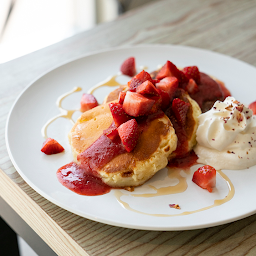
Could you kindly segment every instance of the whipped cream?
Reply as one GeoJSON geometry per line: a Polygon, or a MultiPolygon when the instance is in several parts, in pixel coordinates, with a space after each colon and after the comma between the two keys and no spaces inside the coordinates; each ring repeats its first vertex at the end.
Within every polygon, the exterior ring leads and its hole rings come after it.
{"type": "Polygon", "coordinates": [[[252,111],[232,97],[227,97],[224,102],[216,101],[213,107],[207,112],[199,116],[199,126],[196,135],[197,145],[194,149],[199,158],[197,162],[210,165],[217,169],[244,169],[256,164],[256,116],[253,116],[252,111]]]}

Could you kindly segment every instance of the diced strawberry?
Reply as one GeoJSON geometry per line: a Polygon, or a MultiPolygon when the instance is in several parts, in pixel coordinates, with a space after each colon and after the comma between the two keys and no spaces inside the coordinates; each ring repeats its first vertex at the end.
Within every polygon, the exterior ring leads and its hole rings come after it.
{"type": "Polygon", "coordinates": [[[155,95],[155,96],[159,95],[157,91],[155,86],[149,81],[148,80],[144,82],[137,87],[136,92],[141,94],[144,95],[155,95]]]}
{"type": "Polygon", "coordinates": [[[167,61],[165,65],[161,68],[156,77],[156,78],[161,80],[162,79],[166,77],[176,77],[179,81],[180,77],[180,71],[172,62],[168,61],[167,61]]]}
{"type": "Polygon", "coordinates": [[[144,82],[148,80],[151,82],[153,81],[149,73],[143,70],[140,73],[135,76],[128,82],[128,86],[130,91],[135,92],[137,87],[144,82]]]}
{"type": "Polygon", "coordinates": [[[117,129],[115,125],[111,125],[108,129],[104,130],[103,133],[105,135],[110,139],[113,141],[118,137],[118,133],[117,129]]]}
{"type": "Polygon", "coordinates": [[[118,127],[123,123],[124,123],[132,118],[124,111],[124,110],[121,104],[117,103],[110,103],[109,106],[111,113],[113,117],[114,122],[116,126],[117,127],[118,127]]]}
{"type": "Polygon", "coordinates": [[[189,79],[185,74],[184,72],[180,70],[180,82],[183,86],[183,84],[187,84],[189,80],[189,79]]]}
{"type": "Polygon", "coordinates": [[[131,58],[126,59],[122,64],[120,69],[122,73],[123,74],[128,76],[133,77],[136,73],[135,58],[133,57],[129,57],[131,58]]]}
{"type": "Polygon", "coordinates": [[[120,93],[119,92],[118,103],[122,105],[126,94],[126,92],[122,91],[120,93]]]}
{"type": "Polygon", "coordinates": [[[123,108],[125,112],[129,115],[136,117],[138,116],[147,115],[150,111],[155,102],[154,100],[147,98],[139,93],[127,91],[123,104],[123,108]]]}
{"type": "Polygon", "coordinates": [[[175,98],[172,103],[172,109],[177,120],[180,124],[184,126],[186,122],[186,118],[187,112],[190,106],[190,104],[185,102],[182,100],[178,98],[175,98]]]}
{"type": "Polygon", "coordinates": [[[185,90],[190,94],[193,94],[199,91],[198,85],[197,85],[195,81],[191,78],[190,80],[189,78],[189,81],[186,87],[185,86],[185,90]]]}
{"type": "Polygon", "coordinates": [[[164,91],[160,90],[162,89],[157,89],[159,94],[161,98],[161,108],[164,112],[166,110],[170,103],[170,97],[168,93],[164,91]]]}
{"type": "Polygon", "coordinates": [[[206,165],[202,167],[201,167],[196,171],[195,172],[193,176],[192,181],[202,188],[205,189],[206,189],[210,192],[212,192],[212,187],[213,189],[216,185],[216,171],[212,166],[206,165]]]}
{"type": "Polygon", "coordinates": [[[252,102],[251,105],[250,103],[248,107],[253,111],[253,115],[256,115],[256,101],[252,102]]]}
{"type": "Polygon", "coordinates": [[[173,98],[176,91],[179,85],[178,79],[175,77],[165,77],[158,83],[156,85],[157,88],[162,90],[163,91],[167,92],[169,95],[171,100],[173,98]]]}
{"type": "Polygon", "coordinates": [[[217,82],[220,86],[220,88],[222,91],[224,98],[229,97],[227,96],[231,96],[231,92],[226,88],[225,84],[221,81],[217,80],[217,82]]]}
{"type": "Polygon", "coordinates": [[[117,128],[119,135],[124,146],[127,152],[131,152],[135,147],[137,143],[139,136],[140,132],[139,131],[139,127],[135,119],[132,119],[124,123],[117,128]]]}
{"type": "Polygon", "coordinates": [[[42,147],[41,150],[44,153],[48,155],[56,154],[64,151],[64,148],[55,140],[51,138],[47,138],[45,142],[44,142],[42,147]]]}
{"type": "Polygon", "coordinates": [[[200,74],[199,70],[197,66],[189,66],[184,68],[183,67],[183,71],[186,76],[190,79],[190,78],[194,79],[194,81],[198,84],[200,84],[200,74]]]}
{"type": "Polygon", "coordinates": [[[81,106],[80,111],[83,112],[84,112],[93,108],[99,105],[98,104],[98,103],[95,97],[91,94],[84,93],[82,96],[80,103],[81,106]]]}
{"type": "Polygon", "coordinates": [[[157,112],[161,109],[162,109],[162,98],[159,94],[159,96],[150,96],[147,98],[154,100],[154,103],[149,113],[149,114],[153,114],[157,112]]]}

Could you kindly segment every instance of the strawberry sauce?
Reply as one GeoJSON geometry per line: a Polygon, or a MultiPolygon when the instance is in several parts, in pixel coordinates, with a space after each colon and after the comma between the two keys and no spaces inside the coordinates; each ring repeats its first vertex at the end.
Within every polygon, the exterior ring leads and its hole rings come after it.
{"type": "Polygon", "coordinates": [[[73,162],[70,163],[66,165],[57,170],[57,177],[60,183],[67,188],[76,193],[82,195],[93,196],[106,194],[106,193],[110,192],[111,188],[107,185],[103,183],[101,179],[87,172],[77,164],[73,162]]]}
{"type": "Polygon", "coordinates": [[[184,155],[181,157],[175,158],[170,160],[168,164],[168,166],[172,168],[173,167],[187,169],[196,164],[198,158],[194,151],[193,150],[188,153],[184,155]]]}

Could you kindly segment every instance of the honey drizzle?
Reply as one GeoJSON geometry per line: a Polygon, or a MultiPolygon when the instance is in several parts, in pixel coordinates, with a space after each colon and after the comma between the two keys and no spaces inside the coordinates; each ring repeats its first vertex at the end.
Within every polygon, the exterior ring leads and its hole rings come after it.
{"type": "Polygon", "coordinates": [[[68,119],[74,125],[75,123],[73,119],[72,118],[73,113],[77,111],[79,111],[79,109],[71,110],[67,110],[63,108],[62,107],[62,101],[68,96],[75,92],[81,91],[83,89],[79,87],[75,87],[73,90],[66,93],[60,96],[57,100],[56,104],[60,111],[60,114],[54,117],[47,121],[43,127],[42,126],[41,132],[42,136],[46,139],[48,138],[47,133],[47,129],[50,124],[57,119],[62,117],[68,119]]]}
{"type": "Polygon", "coordinates": [[[89,94],[93,94],[98,88],[105,86],[114,87],[114,86],[118,86],[122,85],[120,83],[116,81],[116,78],[122,74],[120,73],[117,74],[109,77],[107,79],[97,84],[91,88],[89,89],[87,93],[89,94]]]}
{"type": "MultiPolygon", "coordinates": [[[[171,217],[187,215],[207,210],[214,207],[221,205],[231,200],[235,194],[235,190],[233,185],[229,178],[221,171],[219,169],[217,172],[219,173],[222,178],[226,181],[229,191],[226,197],[222,199],[214,200],[214,204],[211,205],[197,210],[192,211],[188,211],[177,214],[152,214],[139,211],[134,209],[127,203],[120,199],[123,195],[127,195],[126,196],[128,195],[123,193],[119,190],[115,190],[115,196],[118,201],[125,209],[141,214],[157,217],[171,217]]],[[[169,193],[170,194],[181,193],[177,191],[179,191],[183,192],[184,188],[188,186],[186,185],[188,184],[184,185],[185,184],[179,185],[180,181],[177,185],[168,187],[169,193]],[[177,186],[182,188],[183,189],[178,189],[174,188],[177,186]]],[[[157,193],[152,195],[153,196],[166,195],[166,190],[162,191],[161,191],[162,187],[160,189],[156,189],[157,193]],[[159,192],[158,194],[158,190],[160,190],[161,192],[159,192]]],[[[131,194],[128,196],[137,197],[148,197],[149,194],[145,194],[135,195],[131,194]]],[[[184,178],[179,174],[178,176],[177,172],[173,177],[175,177],[179,179],[179,177],[180,177],[184,178]]]]}

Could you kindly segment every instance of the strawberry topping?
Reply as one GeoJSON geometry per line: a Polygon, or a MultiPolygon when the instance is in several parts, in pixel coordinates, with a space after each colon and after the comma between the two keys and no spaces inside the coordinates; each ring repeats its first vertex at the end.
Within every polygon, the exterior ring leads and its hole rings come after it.
{"type": "Polygon", "coordinates": [[[159,95],[158,91],[157,91],[155,86],[148,80],[144,82],[137,87],[136,92],[141,94],[144,95],[155,95],[155,96],[159,95]]]}
{"type": "Polygon", "coordinates": [[[129,57],[131,58],[126,59],[122,64],[120,69],[122,73],[123,74],[128,76],[133,77],[136,73],[135,58],[133,57],[129,57]]]}
{"type": "Polygon", "coordinates": [[[153,82],[153,81],[149,73],[143,70],[140,73],[135,76],[128,82],[128,86],[130,91],[135,92],[137,87],[144,82],[148,80],[151,82],[153,82]]]}
{"type": "Polygon", "coordinates": [[[187,86],[186,85],[185,89],[189,94],[194,94],[199,91],[199,87],[198,86],[194,80],[195,79],[190,78],[192,79],[189,79],[187,86]]]}
{"type": "Polygon", "coordinates": [[[51,138],[47,138],[45,142],[44,142],[42,147],[41,150],[44,153],[48,155],[56,154],[64,151],[64,148],[55,140],[51,138]]]}
{"type": "Polygon", "coordinates": [[[125,97],[126,96],[126,92],[125,91],[121,91],[119,94],[118,101],[118,103],[122,105],[125,97]]]}
{"type": "Polygon", "coordinates": [[[98,104],[98,103],[95,97],[91,94],[84,93],[82,96],[80,103],[81,106],[80,111],[83,112],[84,112],[93,108],[99,105],[98,104]]]}
{"type": "Polygon", "coordinates": [[[162,79],[166,77],[176,77],[179,81],[180,77],[180,71],[172,62],[168,61],[167,61],[165,65],[161,68],[156,77],[156,78],[161,80],[162,79]]]}
{"type": "Polygon", "coordinates": [[[155,102],[153,99],[150,99],[138,93],[128,91],[126,94],[123,104],[123,108],[126,113],[131,116],[133,116],[135,117],[149,114],[150,111],[155,102]]]}
{"type": "Polygon", "coordinates": [[[216,185],[216,171],[212,166],[206,165],[202,167],[201,167],[196,171],[195,172],[193,176],[192,181],[202,188],[205,189],[206,189],[210,192],[212,192],[212,187],[213,189],[216,185]]]}
{"type": "Polygon", "coordinates": [[[183,68],[183,70],[184,74],[189,78],[187,79],[191,79],[191,78],[198,84],[200,84],[200,74],[199,70],[197,66],[190,66],[183,68]]]}
{"type": "Polygon", "coordinates": [[[121,104],[117,103],[110,103],[109,106],[114,122],[116,126],[117,127],[118,127],[123,123],[124,123],[132,118],[124,111],[124,110],[121,104]]]}
{"type": "Polygon", "coordinates": [[[107,136],[107,137],[113,141],[118,138],[118,132],[116,127],[114,123],[109,127],[109,128],[103,131],[103,134],[107,136]]]}
{"type": "Polygon", "coordinates": [[[184,126],[186,122],[186,118],[188,110],[190,106],[190,104],[185,102],[182,100],[178,98],[175,98],[172,103],[172,109],[177,120],[180,124],[184,126]]]}
{"type": "Polygon", "coordinates": [[[131,152],[135,147],[137,143],[139,136],[140,132],[139,131],[139,127],[136,120],[134,119],[132,119],[124,123],[117,128],[119,135],[124,146],[127,152],[131,152]]]}
{"type": "Polygon", "coordinates": [[[162,90],[163,91],[167,92],[169,95],[170,99],[172,99],[178,87],[179,83],[177,78],[175,77],[167,77],[165,78],[164,78],[158,83],[156,85],[157,88],[162,90]]]}

